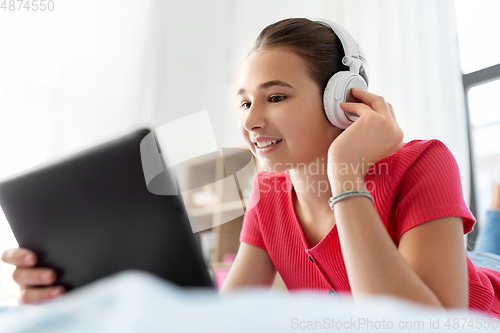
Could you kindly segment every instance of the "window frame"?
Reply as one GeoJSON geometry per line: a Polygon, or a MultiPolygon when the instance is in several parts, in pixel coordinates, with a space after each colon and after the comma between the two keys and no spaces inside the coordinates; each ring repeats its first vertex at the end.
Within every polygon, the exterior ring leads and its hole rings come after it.
{"type": "Polygon", "coordinates": [[[495,65],[462,75],[463,86],[464,90],[465,106],[467,130],[469,148],[470,178],[470,191],[469,208],[476,219],[476,224],[474,230],[467,235],[467,250],[472,251],[474,248],[478,233],[479,233],[479,216],[477,206],[475,171],[475,164],[472,137],[472,129],[469,106],[468,95],[469,89],[484,84],[500,79],[500,63],[495,65]]]}

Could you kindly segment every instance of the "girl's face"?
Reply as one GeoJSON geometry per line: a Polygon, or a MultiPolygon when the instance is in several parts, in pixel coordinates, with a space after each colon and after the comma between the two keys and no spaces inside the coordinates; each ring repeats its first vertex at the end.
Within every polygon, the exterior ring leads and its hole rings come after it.
{"type": "Polygon", "coordinates": [[[296,167],[298,163],[310,164],[314,162],[326,165],[326,158],[329,146],[342,131],[330,123],[324,113],[322,101],[322,93],[316,83],[308,74],[305,61],[299,56],[283,48],[273,48],[252,52],[247,58],[242,69],[238,99],[241,108],[240,123],[240,130],[252,153],[258,158],[261,165],[266,171],[277,172],[283,171],[296,167]],[[265,149],[258,148],[255,142],[262,138],[266,141],[283,140],[275,146],[265,149]]]}

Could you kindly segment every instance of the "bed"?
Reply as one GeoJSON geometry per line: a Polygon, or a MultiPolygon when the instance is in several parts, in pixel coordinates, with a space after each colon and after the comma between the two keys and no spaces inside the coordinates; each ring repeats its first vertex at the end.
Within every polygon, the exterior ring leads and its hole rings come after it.
{"type": "Polygon", "coordinates": [[[197,289],[182,289],[153,275],[140,271],[126,271],[97,281],[55,300],[36,305],[14,305],[15,302],[0,302],[0,333],[25,332],[90,332],[95,333],[106,332],[279,332],[314,331],[337,331],[384,332],[388,331],[459,332],[498,331],[498,319],[463,310],[437,311],[430,308],[387,296],[368,296],[356,302],[321,299],[307,292],[299,292],[292,295],[279,291],[273,292],[263,289],[242,290],[226,298],[220,298],[216,292],[197,289]]]}

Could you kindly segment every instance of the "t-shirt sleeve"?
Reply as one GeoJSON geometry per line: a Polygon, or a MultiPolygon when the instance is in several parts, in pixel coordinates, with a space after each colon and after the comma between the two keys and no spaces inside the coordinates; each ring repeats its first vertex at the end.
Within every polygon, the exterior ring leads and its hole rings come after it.
{"type": "Polygon", "coordinates": [[[252,182],[252,187],[250,196],[244,216],[242,228],[240,235],[240,242],[247,243],[261,248],[266,250],[261,231],[260,227],[258,209],[258,203],[261,194],[259,190],[259,175],[256,175],[252,182]]]}
{"type": "Polygon", "coordinates": [[[400,181],[396,204],[396,224],[398,236],[398,241],[405,232],[412,228],[421,224],[435,219],[452,216],[462,217],[464,234],[468,233],[473,230],[475,219],[465,203],[462,190],[461,179],[458,165],[451,151],[440,140],[434,140],[425,148],[406,171],[400,181]]]}

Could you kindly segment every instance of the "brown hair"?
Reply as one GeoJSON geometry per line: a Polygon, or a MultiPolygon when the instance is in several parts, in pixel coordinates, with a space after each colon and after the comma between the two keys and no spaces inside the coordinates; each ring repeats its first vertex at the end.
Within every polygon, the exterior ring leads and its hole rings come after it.
{"type": "MultiPolygon", "coordinates": [[[[345,54],[340,40],[331,28],[305,18],[290,18],[279,21],[268,26],[262,30],[255,42],[254,46],[250,52],[277,47],[284,47],[295,53],[303,58],[307,64],[310,76],[317,84],[322,94],[331,76],[340,71],[349,71],[349,67],[342,64],[342,59],[345,54]]],[[[364,65],[360,69],[360,74],[365,80],[368,86],[368,78],[364,65]]],[[[360,50],[360,60],[365,64],[367,63],[360,50]]]]}

